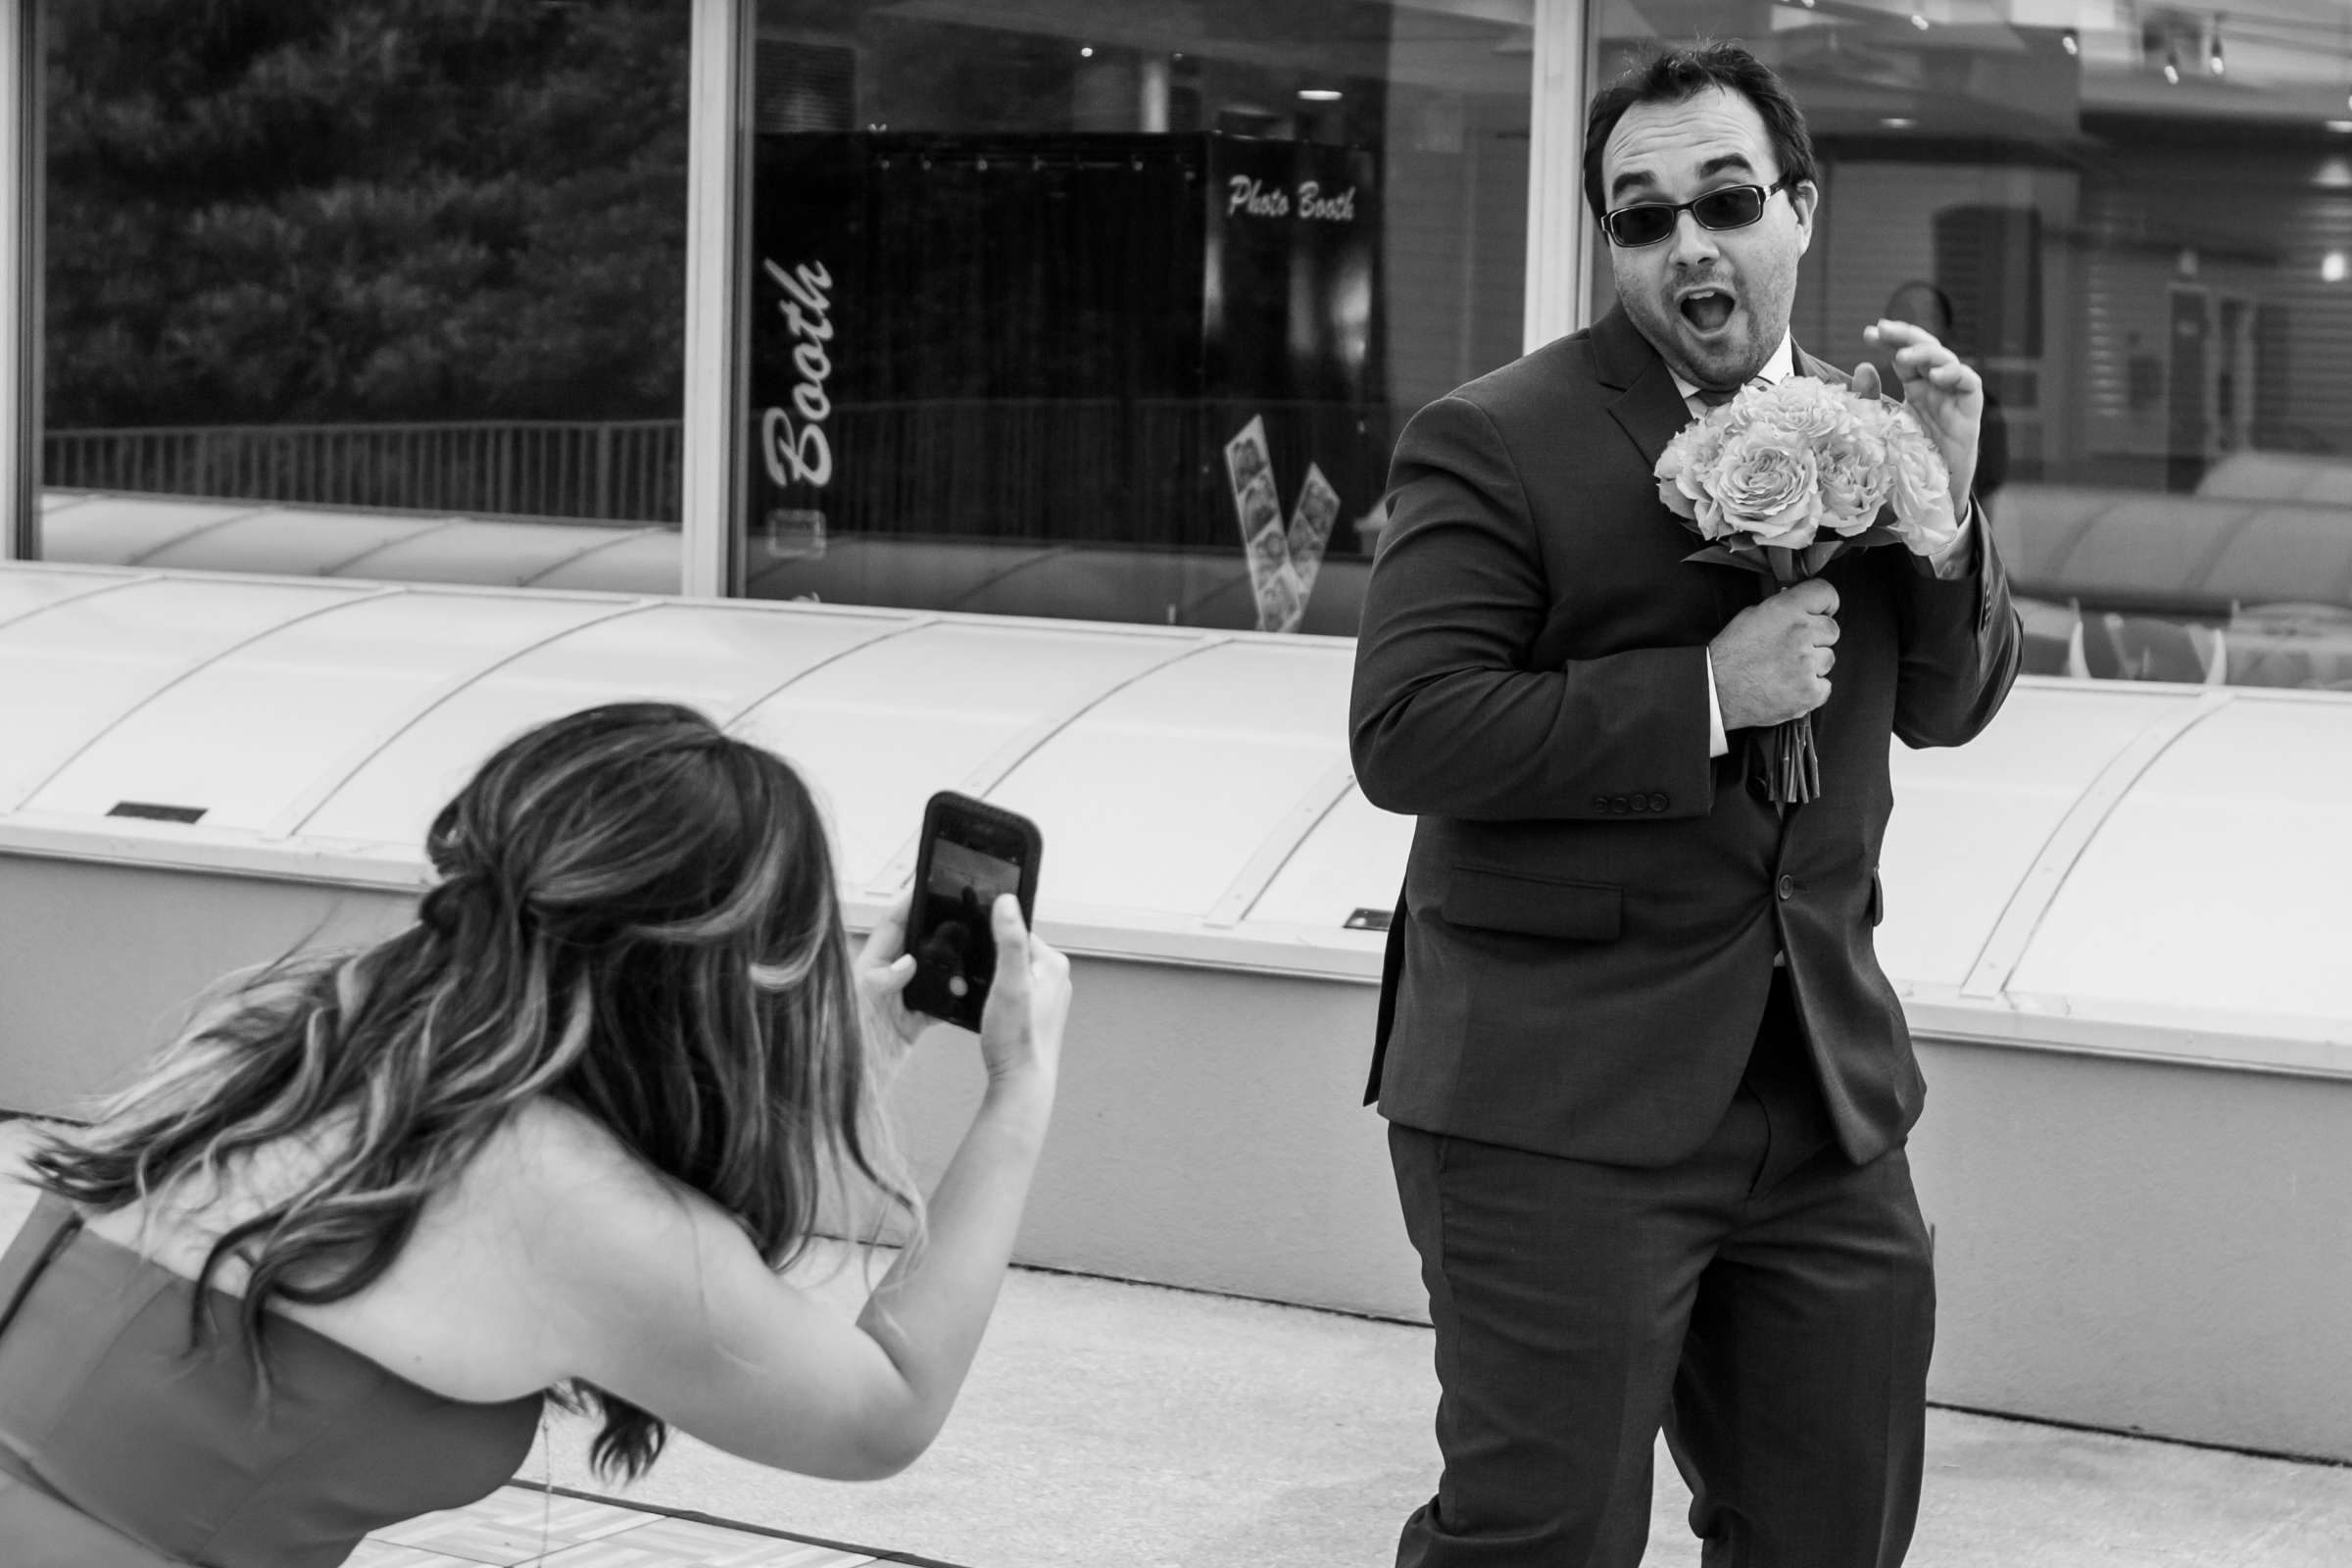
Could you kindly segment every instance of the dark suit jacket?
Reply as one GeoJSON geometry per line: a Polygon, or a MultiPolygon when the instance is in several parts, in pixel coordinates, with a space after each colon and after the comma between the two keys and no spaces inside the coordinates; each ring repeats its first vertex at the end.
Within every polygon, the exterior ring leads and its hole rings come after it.
{"type": "MultiPolygon", "coordinates": [[[[1823,574],[1841,596],[1832,698],[1814,715],[1822,795],[1784,816],[1745,785],[1743,732],[1710,761],[1705,644],[1765,586],[1757,573],[1684,561],[1701,542],[1659,502],[1651,465],[1690,416],[1665,364],[1620,310],[1428,406],[1401,432],[1392,469],[1391,514],[1363,606],[1351,708],[1351,749],[1359,786],[1375,805],[1419,818],[1391,943],[1372,1090],[1386,1117],[1419,1128],[1570,1157],[1654,1167],[1694,1153],[1721,1118],[1742,1075],[1781,950],[1842,1149],[1860,1162],[1893,1145],[1917,1119],[1924,1092],[1900,1008],[1871,946],[1883,899],[1875,870],[1890,805],[1889,735],[1915,746],[1961,744],[1983,729],[2003,701],[2019,662],[2020,632],[1988,529],[1976,528],[1974,575],[1939,581],[1899,546],[1846,552],[1823,574]]],[[[1799,351],[1798,369],[1842,382],[1841,374],[1799,351]]]]}

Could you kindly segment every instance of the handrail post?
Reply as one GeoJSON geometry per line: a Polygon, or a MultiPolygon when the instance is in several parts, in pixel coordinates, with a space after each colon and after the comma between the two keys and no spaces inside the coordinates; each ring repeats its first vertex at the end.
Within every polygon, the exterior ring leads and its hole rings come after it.
{"type": "Polygon", "coordinates": [[[599,421],[596,431],[595,489],[594,516],[600,519],[610,519],[613,514],[611,498],[612,424],[610,420],[599,421]]]}

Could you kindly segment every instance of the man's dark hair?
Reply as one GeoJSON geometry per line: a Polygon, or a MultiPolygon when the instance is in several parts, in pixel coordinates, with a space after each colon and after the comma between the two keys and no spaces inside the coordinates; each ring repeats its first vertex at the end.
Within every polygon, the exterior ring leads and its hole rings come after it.
{"type": "Polygon", "coordinates": [[[1585,194],[1595,220],[1607,212],[1602,184],[1602,158],[1605,144],[1626,112],[1639,103],[1680,103],[1715,86],[1745,96],[1760,113],[1782,176],[1791,187],[1798,181],[1817,181],[1817,167],[1803,115],[1776,74],[1739,43],[1704,43],[1666,50],[1634,62],[1594,97],[1590,110],[1583,156],[1585,194]]]}

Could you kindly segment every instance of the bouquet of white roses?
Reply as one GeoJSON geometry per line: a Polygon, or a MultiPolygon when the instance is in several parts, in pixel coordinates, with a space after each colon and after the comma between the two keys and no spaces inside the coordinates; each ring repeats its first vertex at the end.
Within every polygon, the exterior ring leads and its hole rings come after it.
{"type": "MultiPolygon", "coordinates": [[[[1893,400],[1863,395],[1807,375],[1791,375],[1769,387],[1750,386],[1677,434],[1654,466],[1662,501],[1708,544],[1687,560],[1743,566],[1766,574],[1781,588],[1817,574],[1844,549],[1898,542],[1919,556],[1934,555],[1956,540],[1959,528],[1949,494],[1950,475],[1936,448],[1909,411],[1893,400]]],[[[1819,793],[1818,758],[1807,713],[1770,730],[1765,770],[1768,794],[1778,805],[1807,802],[1819,793]]]]}

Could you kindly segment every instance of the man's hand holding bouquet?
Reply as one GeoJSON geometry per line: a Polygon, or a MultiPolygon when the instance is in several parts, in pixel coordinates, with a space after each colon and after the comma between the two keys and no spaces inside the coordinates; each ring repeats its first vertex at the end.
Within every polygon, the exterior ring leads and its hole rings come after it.
{"type": "MultiPolygon", "coordinates": [[[[1930,430],[1913,408],[1879,395],[1877,373],[1866,366],[1850,389],[1798,373],[1768,387],[1750,385],[1674,437],[1655,465],[1661,500],[1707,543],[1686,560],[1750,568],[1770,578],[1778,591],[1816,576],[1846,549],[1897,543],[1919,556],[1935,557],[1957,541],[1965,494],[1942,451],[1959,431],[1930,430]]],[[[1808,713],[1800,713],[1760,735],[1767,793],[1777,805],[1802,804],[1819,793],[1819,765],[1808,713]]],[[[1926,334],[1887,322],[1934,351],[1935,368],[1958,370],[1966,386],[1952,387],[1906,375],[1908,384],[1980,399],[1976,376],[1926,334]]],[[[1921,399],[1930,419],[1951,416],[1933,392],[1921,399]]],[[[1973,454],[1973,425],[1962,450],[1973,454]]]]}

